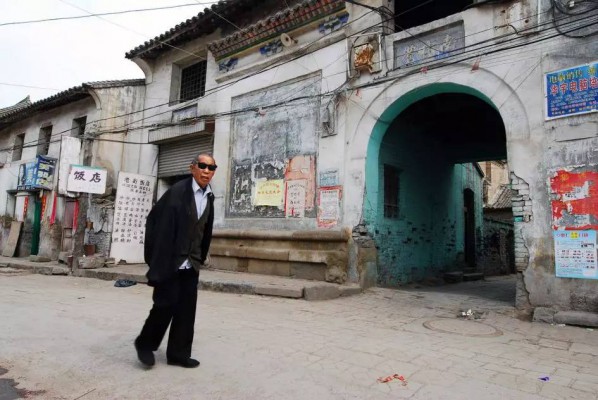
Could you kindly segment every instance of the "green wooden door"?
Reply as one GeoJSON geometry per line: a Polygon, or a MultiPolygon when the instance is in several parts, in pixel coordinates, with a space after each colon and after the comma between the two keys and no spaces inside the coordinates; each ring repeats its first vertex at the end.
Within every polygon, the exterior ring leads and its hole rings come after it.
{"type": "Polygon", "coordinates": [[[36,195],[35,201],[35,205],[34,216],[32,237],[31,246],[31,250],[30,255],[37,255],[39,251],[39,247],[41,226],[41,221],[42,201],[36,195]]]}

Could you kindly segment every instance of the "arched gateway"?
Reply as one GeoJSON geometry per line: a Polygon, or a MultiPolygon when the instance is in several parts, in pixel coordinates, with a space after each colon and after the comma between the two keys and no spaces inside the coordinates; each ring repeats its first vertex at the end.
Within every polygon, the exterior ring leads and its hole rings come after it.
{"type": "Polygon", "coordinates": [[[354,162],[363,157],[365,178],[361,222],[366,225],[378,248],[378,283],[387,287],[425,279],[442,277],[444,273],[461,269],[483,269],[477,256],[483,252],[482,233],[482,198],[484,173],[477,166],[477,162],[491,160],[508,160],[510,170],[517,169],[519,153],[510,151],[517,141],[528,139],[529,130],[523,106],[511,88],[489,71],[454,70],[445,74],[451,81],[424,76],[424,85],[420,76],[393,83],[374,97],[359,122],[351,148],[354,162]]]}

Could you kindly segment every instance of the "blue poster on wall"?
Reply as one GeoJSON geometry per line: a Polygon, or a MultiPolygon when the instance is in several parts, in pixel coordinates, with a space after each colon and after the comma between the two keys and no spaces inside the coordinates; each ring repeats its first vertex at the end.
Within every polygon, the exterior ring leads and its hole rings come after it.
{"type": "Polygon", "coordinates": [[[17,186],[17,190],[23,191],[43,189],[50,190],[53,188],[54,174],[56,162],[55,158],[39,155],[38,154],[35,161],[19,165],[19,170],[17,186]]]}
{"type": "Polygon", "coordinates": [[[594,62],[589,64],[583,65],[546,74],[545,84],[546,102],[546,120],[594,112],[598,111],[598,78],[597,74],[598,62],[594,62]]]}
{"type": "Polygon", "coordinates": [[[596,231],[592,230],[559,230],[554,231],[556,276],[563,278],[598,279],[596,231]]]}

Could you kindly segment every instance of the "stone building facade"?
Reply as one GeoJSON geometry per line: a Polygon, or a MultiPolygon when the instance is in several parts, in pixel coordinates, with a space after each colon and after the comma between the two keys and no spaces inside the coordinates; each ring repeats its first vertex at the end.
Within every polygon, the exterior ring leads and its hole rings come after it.
{"type": "MultiPolygon", "coordinates": [[[[145,84],[144,80],[113,81],[91,82],[66,90],[48,98],[13,109],[0,115],[0,153],[4,158],[0,176],[0,208],[6,221],[23,222],[15,255],[22,256],[36,255],[43,258],[56,260],[61,253],[83,255],[85,244],[97,244],[97,252],[109,255],[115,184],[119,171],[125,168],[123,162],[125,153],[139,153],[135,146],[124,144],[125,132],[121,128],[135,120],[134,113],[143,109],[145,84]],[[106,188],[103,194],[90,195],[66,190],[71,165],[82,165],[106,170],[106,188]],[[44,174],[43,183],[39,184],[44,174]]],[[[0,242],[5,247],[10,230],[4,228],[0,242]]]]}
{"type": "Polygon", "coordinates": [[[597,43],[594,39],[596,10],[591,3],[572,3],[572,10],[553,0],[471,1],[442,2],[442,6],[383,0],[344,1],[314,0],[284,2],[239,0],[219,3],[126,54],[146,74],[145,129],[131,134],[130,138],[155,144],[141,149],[139,158],[158,162],[142,163],[143,173],[159,177],[159,194],[183,175],[195,150],[212,151],[220,167],[213,182],[217,202],[215,244],[212,256],[215,266],[234,270],[393,286],[432,277],[465,264],[476,268],[480,247],[481,184],[471,163],[506,159],[513,193],[514,257],[518,277],[517,304],[522,310],[545,306],[555,309],[596,310],[596,279],[556,276],[555,231],[595,230],[596,210],[571,205],[568,196],[580,190],[563,184],[565,177],[593,183],[597,154],[595,99],[597,43]]]}

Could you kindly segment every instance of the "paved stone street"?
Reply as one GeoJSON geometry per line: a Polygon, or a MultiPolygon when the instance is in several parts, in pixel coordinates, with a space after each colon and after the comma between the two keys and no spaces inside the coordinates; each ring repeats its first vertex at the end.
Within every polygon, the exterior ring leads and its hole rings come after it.
{"type": "Polygon", "coordinates": [[[0,399],[32,398],[53,399],[479,399],[598,399],[598,332],[587,328],[531,323],[517,319],[511,306],[514,295],[514,280],[510,277],[438,287],[414,288],[403,290],[373,289],[363,294],[321,302],[200,291],[194,354],[203,364],[197,369],[189,370],[165,365],[164,345],[157,353],[157,366],[145,371],[137,361],[132,343],[151,306],[151,289],[143,284],[118,289],[109,281],[61,276],[33,275],[24,270],[0,275],[0,399]],[[474,320],[457,318],[459,311],[470,309],[481,319],[474,320]],[[404,377],[380,384],[377,379],[395,374],[404,377]]]}

